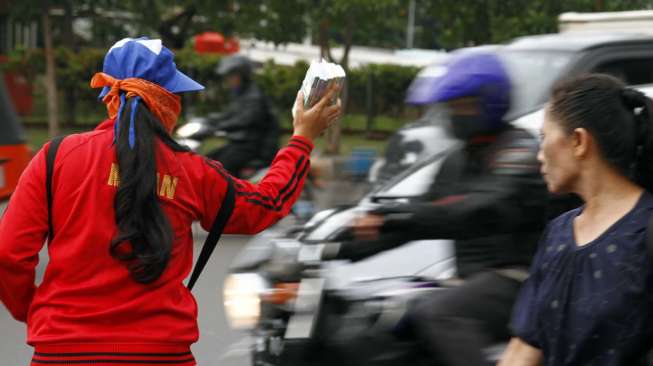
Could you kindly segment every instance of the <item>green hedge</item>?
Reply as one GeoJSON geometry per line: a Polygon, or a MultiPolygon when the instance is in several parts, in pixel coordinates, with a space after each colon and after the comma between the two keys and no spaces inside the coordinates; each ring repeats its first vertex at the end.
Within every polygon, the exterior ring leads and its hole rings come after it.
{"type": "MultiPolygon", "coordinates": [[[[347,110],[352,113],[367,114],[369,107],[367,94],[370,90],[368,83],[372,77],[373,110],[374,114],[397,118],[403,115],[405,91],[417,72],[418,68],[390,65],[370,65],[349,70],[347,88],[347,110]]],[[[59,47],[56,51],[57,79],[58,87],[62,95],[63,116],[78,115],[97,109],[97,90],[90,89],[89,82],[94,73],[102,69],[102,62],[105,51],[97,49],[83,49],[76,51],[59,47]]],[[[220,55],[200,55],[189,48],[176,51],[176,62],[179,69],[206,86],[205,92],[184,96],[184,108],[194,113],[202,113],[222,110],[227,100],[227,96],[214,71],[220,60],[220,55]]],[[[290,120],[289,111],[308,66],[307,62],[300,62],[292,66],[283,66],[268,62],[257,70],[255,78],[276,108],[281,120],[290,120]]],[[[45,64],[42,50],[28,50],[18,49],[9,54],[8,61],[1,65],[5,70],[22,73],[34,82],[44,73],[45,64]]],[[[44,111],[37,110],[34,114],[44,114],[44,111]]],[[[86,118],[75,118],[82,121],[86,118]]]]}

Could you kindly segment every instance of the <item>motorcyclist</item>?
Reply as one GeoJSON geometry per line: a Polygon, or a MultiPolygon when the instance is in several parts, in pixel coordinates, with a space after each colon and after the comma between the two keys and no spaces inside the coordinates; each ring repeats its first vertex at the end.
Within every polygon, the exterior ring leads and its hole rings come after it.
{"type": "Polygon", "coordinates": [[[231,100],[227,110],[211,121],[214,127],[227,133],[227,144],[219,149],[209,154],[211,158],[220,161],[226,169],[235,175],[239,175],[242,169],[254,160],[258,160],[264,165],[270,164],[278,150],[279,128],[278,121],[271,108],[268,100],[252,78],[252,64],[247,57],[239,55],[224,57],[218,65],[217,72],[230,92],[231,100]]]}
{"type": "Polygon", "coordinates": [[[502,119],[510,106],[510,79],[496,55],[485,53],[462,54],[452,60],[446,73],[434,88],[431,102],[446,104],[450,113],[452,134],[463,142],[462,146],[445,159],[427,194],[417,202],[382,206],[356,221],[352,229],[357,240],[343,244],[340,255],[355,259],[417,239],[454,239],[458,278],[463,280],[462,284],[443,291],[435,291],[421,297],[411,304],[401,322],[402,328],[412,330],[432,357],[445,365],[485,365],[483,350],[498,340],[510,337],[507,327],[513,302],[524,279],[539,236],[546,220],[547,192],[540,174],[537,160],[538,142],[531,134],[508,124],[502,119]]]}

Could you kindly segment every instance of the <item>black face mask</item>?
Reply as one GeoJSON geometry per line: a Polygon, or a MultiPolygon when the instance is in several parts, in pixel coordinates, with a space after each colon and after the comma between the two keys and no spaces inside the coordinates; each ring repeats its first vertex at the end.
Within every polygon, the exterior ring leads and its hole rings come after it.
{"type": "Polygon", "coordinates": [[[488,128],[479,115],[450,115],[451,125],[451,131],[456,138],[466,141],[474,137],[488,132],[488,128]]]}

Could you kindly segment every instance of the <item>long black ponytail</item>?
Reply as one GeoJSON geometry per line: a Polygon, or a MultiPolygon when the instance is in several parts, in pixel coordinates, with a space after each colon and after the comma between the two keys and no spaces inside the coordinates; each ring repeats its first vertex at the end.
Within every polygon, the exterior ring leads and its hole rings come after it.
{"type": "Polygon", "coordinates": [[[653,190],[653,101],[644,94],[642,92],[627,88],[622,91],[621,96],[624,103],[634,116],[636,138],[635,141],[635,157],[631,165],[631,175],[634,181],[652,193],[653,190]]]}
{"type": "Polygon", "coordinates": [[[156,139],[158,138],[175,151],[187,150],[175,142],[165,130],[162,125],[143,103],[136,103],[134,120],[135,146],[131,148],[129,142],[129,127],[133,104],[131,99],[126,102],[120,121],[115,145],[120,179],[114,201],[115,219],[119,232],[112,240],[110,246],[110,254],[115,258],[125,263],[133,279],[139,283],[146,284],[157,280],[166,268],[170,258],[174,236],[170,223],[162,209],[157,194],[156,139]]]}
{"type": "Polygon", "coordinates": [[[641,92],[627,87],[623,82],[611,76],[602,74],[588,74],[558,82],[553,90],[549,110],[556,119],[570,132],[577,128],[585,128],[594,136],[604,159],[624,175],[650,192],[653,192],[653,101],[641,92]]]}

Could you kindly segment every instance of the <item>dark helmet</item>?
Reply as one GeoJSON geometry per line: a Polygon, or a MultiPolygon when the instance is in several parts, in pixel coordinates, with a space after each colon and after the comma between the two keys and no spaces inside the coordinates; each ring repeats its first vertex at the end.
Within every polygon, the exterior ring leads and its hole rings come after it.
{"type": "Polygon", "coordinates": [[[238,55],[229,56],[222,59],[219,64],[216,71],[219,76],[225,76],[231,74],[238,74],[242,77],[248,79],[251,74],[252,70],[251,62],[246,56],[238,55]]]}
{"type": "MultiPolygon", "coordinates": [[[[495,126],[501,123],[503,117],[510,108],[511,90],[511,83],[507,72],[498,57],[493,54],[482,52],[466,52],[453,58],[446,66],[444,74],[431,82],[430,90],[420,89],[419,104],[445,102],[464,97],[478,97],[484,113],[485,120],[495,126]]],[[[408,103],[412,100],[408,98],[408,103]]]]}

